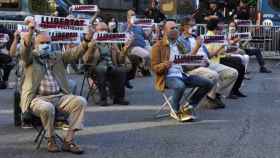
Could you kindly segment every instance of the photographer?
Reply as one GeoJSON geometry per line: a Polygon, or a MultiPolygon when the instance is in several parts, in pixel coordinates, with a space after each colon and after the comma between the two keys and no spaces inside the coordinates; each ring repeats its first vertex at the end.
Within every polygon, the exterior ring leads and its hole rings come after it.
{"type": "MultiPolygon", "coordinates": [[[[129,102],[125,100],[125,89],[126,73],[126,69],[120,65],[121,61],[120,52],[117,46],[113,44],[109,43],[99,43],[98,45],[97,43],[97,48],[93,54],[93,60],[89,60],[84,58],[85,63],[89,63],[93,64],[93,70],[96,77],[97,82],[97,86],[100,92],[100,106],[108,106],[107,97],[108,95],[106,89],[106,82],[109,82],[109,87],[113,97],[113,104],[126,105],[130,104],[129,103],[129,102]]],[[[103,22],[101,22],[96,25],[96,32],[101,32],[105,33],[108,32],[108,26],[103,22]]]]}

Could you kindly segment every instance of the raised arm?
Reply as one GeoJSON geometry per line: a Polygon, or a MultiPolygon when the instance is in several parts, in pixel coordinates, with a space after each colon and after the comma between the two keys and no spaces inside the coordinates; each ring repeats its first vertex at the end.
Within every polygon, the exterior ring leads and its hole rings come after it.
{"type": "Polygon", "coordinates": [[[202,38],[198,36],[196,39],[196,43],[194,49],[192,49],[191,54],[193,55],[197,55],[198,51],[200,48],[202,44],[202,38]]]}
{"type": "Polygon", "coordinates": [[[32,48],[33,36],[35,29],[35,22],[32,20],[31,19],[28,23],[28,31],[29,29],[28,33],[24,34],[22,44],[21,42],[21,47],[20,52],[21,58],[23,62],[25,67],[30,66],[28,65],[32,64],[33,60],[32,53],[32,48]]]}
{"type": "Polygon", "coordinates": [[[72,63],[70,62],[75,61],[82,57],[87,51],[89,47],[89,46],[94,47],[91,49],[95,49],[95,41],[94,43],[92,36],[93,38],[93,31],[91,27],[90,26],[89,31],[85,36],[83,40],[80,44],[79,46],[69,49],[65,50],[62,55],[62,60],[63,58],[64,63],[72,63]]]}
{"type": "Polygon", "coordinates": [[[17,29],[14,33],[14,38],[10,48],[9,55],[12,57],[16,57],[17,53],[16,55],[17,49],[17,45],[19,41],[19,32],[17,29]]]}

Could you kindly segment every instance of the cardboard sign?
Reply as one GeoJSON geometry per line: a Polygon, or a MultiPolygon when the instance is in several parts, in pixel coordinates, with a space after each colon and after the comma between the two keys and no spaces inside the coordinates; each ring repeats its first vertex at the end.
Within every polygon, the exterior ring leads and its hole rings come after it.
{"type": "Polygon", "coordinates": [[[0,33],[0,43],[7,43],[9,40],[9,35],[4,33],[0,33]]]}
{"type": "Polygon", "coordinates": [[[152,19],[146,19],[138,18],[136,19],[134,24],[143,28],[144,29],[151,29],[154,24],[155,26],[154,20],[152,19]]]}
{"type": "Polygon", "coordinates": [[[223,35],[216,35],[210,36],[207,35],[203,36],[204,45],[205,44],[226,44],[226,37],[223,35]]]}
{"type": "Polygon", "coordinates": [[[175,54],[173,63],[177,65],[188,66],[203,66],[205,65],[205,61],[203,60],[203,56],[201,55],[176,55],[175,54]]]}
{"type": "Polygon", "coordinates": [[[234,37],[239,37],[241,41],[247,41],[251,40],[252,36],[251,38],[251,33],[249,32],[246,32],[242,33],[236,33],[235,32],[234,37]]]}
{"type": "Polygon", "coordinates": [[[236,21],[235,19],[235,23],[238,25],[236,26],[248,26],[252,25],[252,21],[250,20],[241,20],[237,19],[236,21]]]}
{"type": "Polygon", "coordinates": [[[17,29],[20,33],[24,32],[28,32],[28,26],[27,25],[17,24],[17,29]]]}
{"type": "Polygon", "coordinates": [[[72,32],[66,31],[68,32],[58,31],[50,31],[48,32],[51,38],[52,43],[67,44],[78,44],[80,43],[80,39],[81,39],[80,33],[76,32],[72,32]]]}
{"type": "Polygon", "coordinates": [[[240,46],[234,45],[228,45],[230,46],[226,46],[226,52],[229,53],[239,53],[237,51],[239,47],[240,46]]]}
{"type": "Polygon", "coordinates": [[[128,37],[129,39],[128,34],[124,33],[95,33],[93,37],[96,41],[98,43],[125,43],[128,39],[128,37]]]}
{"type": "Polygon", "coordinates": [[[50,30],[66,31],[73,32],[86,32],[87,28],[89,25],[89,20],[85,19],[67,18],[59,17],[47,16],[39,15],[35,15],[35,20],[37,27],[37,29],[45,31],[50,30]]]}
{"type": "Polygon", "coordinates": [[[98,6],[96,5],[73,5],[70,7],[70,11],[75,12],[91,12],[89,13],[97,12],[98,10],[98,6]]]}

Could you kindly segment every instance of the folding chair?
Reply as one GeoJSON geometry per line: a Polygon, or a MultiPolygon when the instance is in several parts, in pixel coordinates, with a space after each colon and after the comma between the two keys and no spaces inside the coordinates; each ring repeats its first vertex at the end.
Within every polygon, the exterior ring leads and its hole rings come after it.
{"type": "MultiPolygon", "coordinates": [[[[47,138],[46,135],[46,131],[42,125],[40,118],[34,115],[32,112],[29,111],[22,114],[22,122],[24,122],[28,124],[32,125],[32,126],[37,132],[37,134],[34,140],[34,142],[36,145],[36,149],[39,149],[43,141],[43,140],[47,138]]],[[[63,123],[68,124],[67,119],[66,121],[66,116],[64,113],[58,112],[56,109],[55,122],[53,123],[63,123]]],[[[61,136],[60,136],[55,132],[54,131],[54,136],[59,139],[59,141],[63,142],[63,140],[61,136]]],[[[68,130],[68,127],[62,127],[64,126],[59,127],[55,126],[56,131],[57,129],[68,130]]]]}
{"type": "Polygon", "coordinates": [[[96,90],[96,81],[91,77],[93,77],[92,74],[91,69],[92,65],[88,64],[84,64],[83,68],[84,72],[84,74],[81,88],[80,92],[80,96],[83,96],[83,91],[85,83],[86,81],[87,83],[89,88],[88,92],[86,96],[87,102],[89,98],[89,95],[95,92],[96,90]],[[92,84],[90,81],[91,79],[93,82],[92,84]]]}
{"type": "MultiPolygon", "coordinates": [[[[169,111],[174,112],[174,111],[171,104],[170,100],[172,99],[172,96],[168,96],[165,92],[164,90],[163,92],[161,92],[162,97],[164,98],[164,103],[161,105],[159,110],[155,113],[154,117],[157,119],[169,116],[169,112],[163,113],[162,112],[167,108],[169,111]]],[[[195,87],[193,88],[188,92],[185,91],[184,96],[183,94],[183,98],[185,98],[185,102],[189,102],[188,101],[192,95],[196,92],[197,88],[195,87]]]]}

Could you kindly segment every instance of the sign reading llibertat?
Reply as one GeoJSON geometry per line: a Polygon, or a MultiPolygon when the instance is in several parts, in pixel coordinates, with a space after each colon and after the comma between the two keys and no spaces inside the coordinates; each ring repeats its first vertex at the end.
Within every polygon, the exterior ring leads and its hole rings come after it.
{"type": "Polygon", "coordinates": [[[98,6],[96,5],[73,5],[70,7],[70,11],[75,12],[91,12],[89,13],[97,12],[98,10],[98,6]]]}
{"type": "Polygon", "coordinates": [[[203,40],[204,44],[226,44],[226,37],[223,35],[216,35],[208,36],[210,35],[205,35],[204,37],[203,35],[203,40]]]}
{"type": "Polygon", "coordinates": [[[238,26],[248,26],[252,25],[252,21],[250,20],[244,20],[236,19],[235,22],[237,25],[238,26]]]}
{"type": "Polygon", "coordinates": [[[37,27],[38,30],[42,30],[51,31],[49,30],[58,31],[63,31],[68,32],[66,31],[73,32],[81,32],[79,33],[86,32],[86,31],[89,25],[89,20],[85,19],[69,18],[57,17],[51,16],[35,15],[35,20],[37,27]]]}
{"type": "Polygon", "coordinates": [[[67,44],[79,44],[80,42],[81,36],[80,36],[81,34],[77,32],[61,31],[48,31],[49,34],[51,38],[52,43],[67,44]]]}
{"type": "Polygon", "coordinates": [[[128,37],[129,39],[128,34],[124,33],[95,33],[93,37],[97,43],[125,43],[128,39],[128,37]]]}
{"type": "Polygon", "coordinates": [[[136,18],[135,21],[135,25],[142,27],[144,29],[152,29],[152,26],[155,25],[154,20],[152,19],[136,18]]]}

